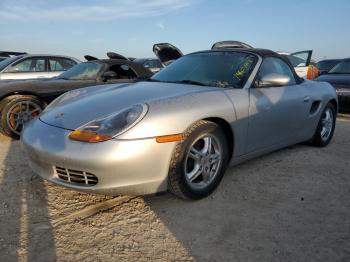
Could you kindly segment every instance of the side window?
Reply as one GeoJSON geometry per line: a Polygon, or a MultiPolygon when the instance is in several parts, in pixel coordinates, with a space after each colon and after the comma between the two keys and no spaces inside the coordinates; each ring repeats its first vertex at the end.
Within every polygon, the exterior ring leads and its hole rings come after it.
{"type": "Polygon", "coordinates": [[[276,74],[288,76],[290,79],[290,81],[288,85],[295,85],[296,83],[295,77],[292,71],[288,65],[282,60],[278,58],[272,57],[267,57],[269,58],[265,58],[261,66],[260,67],[258,75],[258,79],[260,79],[267,75],[272,74],[276,74]]]}
{"type": "Polygon", "coordinates": [[[45,60],[45,58],[28,58],[17,63],[10,67],[6,72],[42,72],[46,71],[45,60]]]}
{"type": "Polygon", "coordinates": [[[73,61],[69,59],[61,58],[51,58],[49,59],[50,71],[65,71],[69,69],[75,65],[77,64],[73,61]]]}
{"type": "Polygon", "coordinates": [[[117,79],[136,79],[137,77],[136,73],[131,69],[129,65],[125,64],[121,64],[119,65],[114,65],[109,68],[109,70],[115,72],[117,75],[117,79]]]}

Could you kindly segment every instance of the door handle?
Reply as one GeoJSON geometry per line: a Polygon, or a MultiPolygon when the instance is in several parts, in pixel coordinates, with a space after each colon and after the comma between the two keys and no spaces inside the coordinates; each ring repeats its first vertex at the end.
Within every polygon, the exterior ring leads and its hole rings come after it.
{"type": "Polygon", "coordinates": [[[303,101],[306,102],[307,102],[311,99],[309,98],[311,97],[308,96],[304,97],[303,101]]]}

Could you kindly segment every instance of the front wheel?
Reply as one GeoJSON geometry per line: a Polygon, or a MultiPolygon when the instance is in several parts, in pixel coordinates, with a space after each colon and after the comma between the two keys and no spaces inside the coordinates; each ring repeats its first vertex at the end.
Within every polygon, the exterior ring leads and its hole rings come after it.
{"type": "Polygon", "coordinates": [[[203,198],[211,194],[219,184],[224,174],[228,160],[228,151],[227,140],[223,131],[218,125],[212,122],[201,120],[192,125],[185,134],[183,142],[177,146],[173,155],[169,172],[169,179],[168,185],[170,192],[181,198],[188,199],[198,199],[203,198]]]}
{"type": "Polygon", "coordinates": [[[311,144],[315,146],[322,147],[327,146],[330,142],[333,136],[335,128],[336,120],[336,111],[334,106],[332,103],[328,103],[323,112],[319,121],[317,128],[313,137],[311,141],[311,144]]]}
{"type": "Polygon", "coordinates": [[[18,95],[5,98],[1,103],[2,106],[1,111],[1,120],[0,131],[4,134],[13,138],[19,138],[22,130],[24,126],[24,124],[28,122],[39,115],[42,111],[43,105],[36,97],[24,95],[18,95]]]}

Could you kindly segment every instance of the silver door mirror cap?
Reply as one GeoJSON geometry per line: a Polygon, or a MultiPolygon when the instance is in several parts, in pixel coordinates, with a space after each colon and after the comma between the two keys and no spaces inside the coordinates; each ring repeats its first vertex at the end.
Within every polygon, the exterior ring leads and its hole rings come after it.
{"type": "Polygon", "coordinates": [[[274,73],[266,75],[259,80],[257,82],[258,87],[279,87],[288,85],[290,83],[291,79],[289,76],[274,73]]]}

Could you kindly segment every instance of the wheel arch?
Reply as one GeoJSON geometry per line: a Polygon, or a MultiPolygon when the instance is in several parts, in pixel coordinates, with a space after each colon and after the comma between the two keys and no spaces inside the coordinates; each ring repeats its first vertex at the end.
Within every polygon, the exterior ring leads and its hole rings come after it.
{"type": "Polygon", "coordinates": [[[328,102],[331,103],[334,107],[336,111],[337,114],[338,110],[338,104],[336,100],[337,99],[332,98],[334,99],[332,99],[328,102]]]}
{"type": "Polygon", "coordinates": [[[219,117],[209,117],[202,120],[210,121],[215,123],[221,127],[228,141],[229,153],[229,161],[232,159],[234,151],[234,133],[232,129],[230,124],[224,119],[219,117]]]}
{"type": "Polygon", "coordinates": [[[2,104],[1,102],[5,99],[12,96],[22,96],[20,95],[27,96],[25,95],[29,96],[32,96],[38,99],[43,103],[44,103],[41,99],[41,97],[37,94],[33,92],[27,91],[15,91],[11,92],[4,94],[0,97],[0,113],[2,109],[1,106],[2,108],[2,104]]]}

